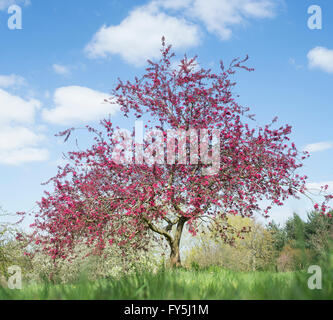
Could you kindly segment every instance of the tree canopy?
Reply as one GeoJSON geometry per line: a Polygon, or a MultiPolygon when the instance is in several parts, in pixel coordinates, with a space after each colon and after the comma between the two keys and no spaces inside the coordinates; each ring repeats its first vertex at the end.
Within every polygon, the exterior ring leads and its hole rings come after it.
{"type": "MultiPolygon", "coordinates": [[[[232,90],[236,84],[232,79],[237,70],[253,71],[244,64],[248,58],[233,60],[227,68],[221,61],[219,73],[196,67],[196,58],[189,59],[185,56],[176,69],[171,62],[174,56],[170,46],[165,45],[164,39],[159,62],[148,61],[148,66],[143,76],[127,82],[120,81],[107,102],[119,104],[124,117],[134,116],[137,120],[145,121],[147,133],[141,141],[137,138],[138,126],[131,131],[115,127],[109,119],[101,120],[101,130],[86,126],[95,138],[94,144],[86,150],[74,151],[68,154],[68,162],[50,182],[54,185],[53,193],[46,192],[39,204],[39,210],[34,225],[34,241],[54,258],[66,258],[65,249],[69,249],[80,241],[102,252],[105,246],[116,243],[121,246],[130,241],[134,247],[144,245],[147,241],[136,241],[150,238],[154,233],[166,240],[170,247],[170,261],[173,266],[181,265],[179,247],[184,225],[195,236],[200,223],[208,219],[223,218],[230,214],[250,217],[257,211],[267,217],[273,205],[281,205],[290,197],[297,197],[306,191],[306,176],[297,175],[297,171],[308,154],[297,150],[295,144],[290,142],[291,125],[284,125],[274,129],[276,118],[269,124],[262,127],[250,126],[247,122],[254,118],[249,109],[241,106],[236,101],[232,90]],[[261,200],[269,200],[269,205],[263,206],[261,200]]],[[[67,140],[74,129],[72,128],[60,133],[67,140]]],[[[218,236],[225,237],[225,228],[222,224],[218,236]]],[[[324,203],[321,208],[327,210],[324,203]]]]}

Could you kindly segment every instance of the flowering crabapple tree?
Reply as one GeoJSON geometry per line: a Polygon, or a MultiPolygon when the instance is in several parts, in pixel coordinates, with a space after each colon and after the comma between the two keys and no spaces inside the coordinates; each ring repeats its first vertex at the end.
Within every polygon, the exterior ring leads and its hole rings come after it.
{"type": "MultiPolygon", "coordinates": [[[[113,125],[109,119],[101,120],[101,131],[91,127],[86,127],[94,136],[94,144],[86,150],[69,152],[67,165],[59,169],[58,173],[52,180],[55,191],[45,194],[39,204],[40,209],[34,222],[34,240],[54,258],[66,258],[65,251],[80,241],[92,246],[100,253],[108,245],[116,243],[121,247],[130,242],[135,246],[155,234],[166,240],[170,250],[170,266],[180,266],[180,240],[185,229],[194,236],[200,226],[211,220],[220,221],[218,235],[226,239],[228,225],[223,222],[228,215],[238,215],[251,218],[256,211],[266,217],[273,205],[281,206],[288,197],[298,197],[306,191],[306,176],[301,176],[294,172],[302,166],[302,161],[309,156],[306,152],[299,152],[294,144],[290,142],[291,127],[286,125],[276,129],[272,128],[277,119],[263,127],[252,128],[245,120],[254,118],[248,110],[237,103],[232,92],[235,84],[231,79],[237,70],[242,69],[249,71],[253,70],[244,65],[247,59],[236,59],[226,68],[221,61],[219,73],[197,67],[195,58],[189,59],[185,56],[177,69],[171,61],[175,54],[162,38],[161,59],[157,62],[148,61],[148,66],[143,76],[127,83],[120,80],[108,102],[118,104],[125,117],[135,117],[138,123],[146,120],[146,129],[158,131],[162,140],[147,134],[141,143],[136,138],[136,128],[126,133],[113,125]],[[133,141],[129,148],[127,141],[133,141]]],[[[59,133],[67,140],[74,128],[59,133]]],[[[321,205],[321,210],[326,211],[327,197],[321,205]]]]}

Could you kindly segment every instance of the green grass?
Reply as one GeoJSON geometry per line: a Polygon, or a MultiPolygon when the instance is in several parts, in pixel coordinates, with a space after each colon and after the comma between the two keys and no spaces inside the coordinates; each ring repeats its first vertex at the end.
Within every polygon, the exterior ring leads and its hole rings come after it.
{"type": "Polygon", "coordinates": [[[56,300],[61,299],[65,300],[88,299],[112,299],[116,300],[139,299],[145,300],[184,299],[189,300],[193,299],[204,300],[215,299],[219,300],[226,299],[230,300],[241,299],[333,299],[332,277],[330,275],[325,282],[323,273],[323,290],[310,290],[307,286],[307,279],[311,276],[304,272],[292,273],[254,272],[248,273],[234,272],[215,267],[211,267],[205,270],[193,271],[182,269],[161,271],[155,274],[149,273],[144,273],[123,277],[119,279],[103,279],[93,282],[82,280],[74,284],[63,284],[53,285],[49,283],[24,285],[22,290],[12,290],[0,288],[0,299],[19,299],[56,300]]]}

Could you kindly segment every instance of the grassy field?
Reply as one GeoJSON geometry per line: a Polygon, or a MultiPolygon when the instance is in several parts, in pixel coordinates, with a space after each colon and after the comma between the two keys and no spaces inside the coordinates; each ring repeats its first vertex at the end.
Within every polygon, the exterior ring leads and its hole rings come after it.
{"type": "Polygon", "coordinates": [[[125,300],[130,299],[152,300],[177,299],[201,299],[205,300],[215,299],[219,300],[262,299],[333,299],[333,285],[331,277],[326,277],[328,281],[323,281],[323,290],[310,290],[307,285],[309,274],[303,273],[278,273],[262,272],[240,273],[225,270],[215,267],[204,270],[196,271],[183,270],[163,270],[155,274],[150,273],[125,276],[119,279],[104,279],[93,282],[82,280],[76,284],[54,285],[47,283],[40,285],[23,285],[23,290],[12,290],[0,288],[0,299],[21,299],[53,300],[99,299],[125,300]]]}

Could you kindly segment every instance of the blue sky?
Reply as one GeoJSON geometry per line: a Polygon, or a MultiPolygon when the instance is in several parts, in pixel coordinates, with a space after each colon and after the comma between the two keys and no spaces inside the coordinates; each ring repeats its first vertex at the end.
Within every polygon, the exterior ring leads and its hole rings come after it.
{"type": "MultiPolygon", "coordinates": [[[[307,148],[313,155],[306,162],[303,172],[309,176],[312,188],[326,182],[333,191],[333,135],[331,131],[333,91],[333,2],[320,0],[305,1],[281,0],[154,0],[150,1],[108,0],[89,1],[41,0],[0,0],[0,206],[11,212],[30,210],[40,198],[45,187],[40,184],[55,175],[57,164],[61,163],[62,153],[75,148],[74,142],[63,144],[54,134],[69,127],[96,124],[104,115],[111,114],[115,123],[122,127],[134,126],[120,115],[112,106],[101,103],[113,88],[118,77],[126,80],[143,73],[146,59],[158,57],[162,34],[173,44],[179,60],[186,51],[188,56],[199,55],[198,63],[203,67],[217,69],[220,58],[227,63],[235,57],[251,56],[248,65],[255,68],[254,73],[240,72],[235,79],[238,83],[236,92],[240,94],[239,103],[250,107],[260,124],[265,124],[278,115],[280,123],[293,125],[292,138],[300,149],[307,148]],[[13,4],[19,5],[22,10],[22,30],[9,30],[7,23],[9,18],[8,9],[13,4]],[[313,30],[308,27],[308,9],[310,5],[319,5],[322,11],[322,29],[313,30]]],[[[294,210],[304,217],[311,204],[308,200],[288,202],[285,206],[274,209],[271,217],[282,223],[294,210]]],[[[81,134],[80,145],[89,144],[88,136],[81,134]]]]}

